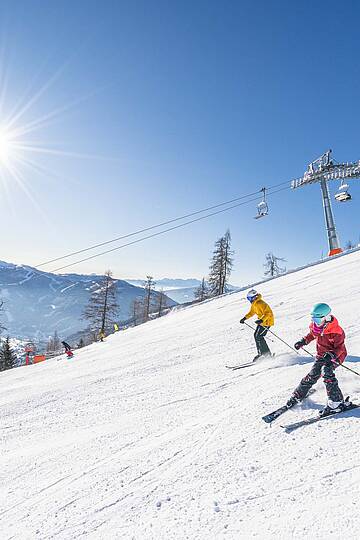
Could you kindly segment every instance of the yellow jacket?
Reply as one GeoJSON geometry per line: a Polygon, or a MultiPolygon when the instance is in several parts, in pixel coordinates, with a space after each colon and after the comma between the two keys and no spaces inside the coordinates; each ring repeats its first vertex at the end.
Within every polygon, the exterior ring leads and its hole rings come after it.
{"type": "Polygon", "coordinates": [[[257,314],[258,319],[261,319],[264,326],[274,326],[274,316],[272,311],[268,304],[263,300],[261,294],[259,294],[256,299],[252,302],[250,310],[245,316],[246,320],[247,319],[257,314]]]}

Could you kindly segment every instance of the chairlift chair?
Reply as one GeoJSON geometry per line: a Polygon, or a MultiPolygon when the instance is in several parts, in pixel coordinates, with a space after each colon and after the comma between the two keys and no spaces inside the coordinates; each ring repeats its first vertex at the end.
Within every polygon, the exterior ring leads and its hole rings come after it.
{"type": "Polygon", "coordinates": [[[263,199],[257,206],[257,215],[253,217],[255,218],[253,219],[258,219],[264,217],[268,215],[269,211],[268,205],[266,201],[266,189],[265,187],[260,190],[263,194],[263,199]]]}
{"type": "Polygon", "coordinates": [[[348,184],[341,182],[341,184],[339,187],[338,193],[335,194],[335,200],[339,202],[346,202],[351,200],[352,198],[350,193],[348,192],[349,186],[348,184]]]}

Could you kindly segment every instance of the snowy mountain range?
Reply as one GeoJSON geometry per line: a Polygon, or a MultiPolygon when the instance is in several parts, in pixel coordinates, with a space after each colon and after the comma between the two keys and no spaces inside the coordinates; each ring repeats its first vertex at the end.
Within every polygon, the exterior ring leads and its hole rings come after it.
{"type": "MultiPolygon", "coordinates": [[[[29,266],[17,265],[0,261],[0,297],[4,302],[5,311],[3,321],[9,335],[22,339],[46,339],[56,330],[61,338],[65,338],[87,327],[87,322],[82,319],[82,313],[91,293],[98,287],[102,276],[73,274],[59,275],[41,271],[29,266]]],[[[132,301],[136,298],[143,298],[145,294],[144,289],[130,284],[123,280],[114,280],[117,282],[118,302],[120,307],[119,320],[127,320],[130,316],[130,308],[132,301]]],[[[169,307],[177,304],[169,298],[166,303],[169,307]]]]}
{"type": "MultiPolygon", "coordinates": [[[[0,492],[1,539],[72,539],[197,540],[357,540],[359,536],[359,409],[330,417],[289,434],[280,426],[314,416],[328,399],[321,378],[313,395],[287,412],[270,427],[261,417],[284,403],[312,365],[312,359],[303,350],[297,353],[272,335],[266,337],[276,357],[263,359],[243,370],[229,371],[224,365],[244,363],[256,353],[252,331],[238,322],[249,307],[244,292],[235,293],[175,310],[168,315],[108,337],[104,343],[97,343],[76,351],[72,361],[59,358],[1,373],[2,488],[0,492]]],[[[311,307],[317,302],[328,302],[345,331],[348,354],[345,365],[360,373],[359,294],[360,252],[355,252],[264,282],[256,286],[275,311],[275,334],[292,345],[308,331],[311,307]]],[[[360,402],[360,378],[340,366],[335,372],[344,395],[360,402]]],[[[307,348],[314,354],[313,342],[307,348]]]]}

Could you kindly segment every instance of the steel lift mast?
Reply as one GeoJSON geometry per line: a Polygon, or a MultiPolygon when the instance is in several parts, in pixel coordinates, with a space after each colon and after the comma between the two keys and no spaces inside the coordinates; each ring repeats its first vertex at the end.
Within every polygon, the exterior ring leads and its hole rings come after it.
{"type": "Polygon", "coordinates": [[[324,154],[314,161],[309,164],[308,168],[302,177],[292,181],[290,186],[294,189],[315,183],[320,183],[322,192],[323,204],[329,247],[329,256],[335,255],[342,252],[336,230],[335,223],[330,198],[328,183],[331,180],[340,180],[341,184],[339,189],[343,191],[334,196],[338,201],[342,202],[352,199],[347,190],[349,186],[345,182],[346,179],[355,179],[360,178],[360,160],[356,162],[340,163],[335,164],[331,157],[332,150],[328,150],[324,154]]]}

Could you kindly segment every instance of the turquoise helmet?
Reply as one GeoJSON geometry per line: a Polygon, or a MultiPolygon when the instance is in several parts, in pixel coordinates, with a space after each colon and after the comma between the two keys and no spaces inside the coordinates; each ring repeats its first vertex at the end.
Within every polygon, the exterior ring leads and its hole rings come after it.
{"type": "Polygon", "coordinates": [[[324,322],[325,317],[326,317],[331,314],[331,309],[329,305],[325,303],[319,303],[315,304],[311,312],[311,317],[312,321],[319,325],[323,322],[324,322]]]}

